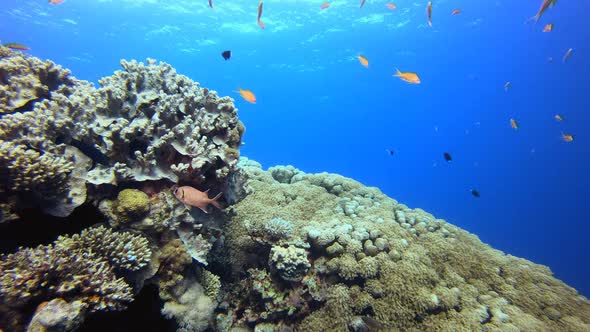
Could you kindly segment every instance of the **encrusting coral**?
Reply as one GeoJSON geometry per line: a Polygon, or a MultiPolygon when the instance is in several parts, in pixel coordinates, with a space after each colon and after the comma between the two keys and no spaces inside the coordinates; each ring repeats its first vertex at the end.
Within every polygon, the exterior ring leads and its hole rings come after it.
{"type": "Polygon", "coordinates": [[[274,167],[265,173],[255,164],[244,161],[240,167],[242,181],[249,187],[249,194],[232,207],[234,215],[226,230],[226,243],[232,259],[231,266],[240,283],[229,287],[241,287],[244,291],[226,300],[230,303],[228,317],[234,317],[233,326],[289,326],[298,331],[365,331],[369,325],[378,330],[444,330],[465,331],[514,330],[585,331],[590,330],[590,302],[574,290],[553,277],[548,268],[503,253],[480,242],[478,238],[420,209],[411,209],[382,194],[378,189],[365,187],[355,181],[333,174],[306,174],[292,167],[274,167]],[[277,263],[279,250],[307,247],[310,268],[295,269],[298,283],[289,282],[277,263]],[[281,310],[276,306],[256,306],[244,299],[261,296],[268,305],[280,301],[299,304],[296,311],[281,310]],[[289,228],[288,237],[268,235],[270,220],[281,220],[279,229],[289,228]],[[253,254],[261,255],[262,262],[254,264],[249,257],[253,254]],[[243,277],[238,273],[252,266],[257,268],[243,277]],[[265,286],[262,294],[259,287],[247,288],[248,284],[265,286]],[[283,247],[272,246],[277,240],[283,247]]]}

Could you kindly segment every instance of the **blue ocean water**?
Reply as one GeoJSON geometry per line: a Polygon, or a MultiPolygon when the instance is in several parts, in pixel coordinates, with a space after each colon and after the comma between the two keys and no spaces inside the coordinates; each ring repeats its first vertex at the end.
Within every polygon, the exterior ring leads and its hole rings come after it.
{"type": "Polygon", "coordinates": [[[524,22],[536,13],[542,1],[433,1],[433,27],[427,27],[426,1],[396,0],[397,10],[386,8],[387,1],[368,0],[361,10],[358,1],[333,0],[326,10],[319,10],[323,1],[289,0],[264,0],[264,31],[256,23],[257,1],[214,1],[212,10],[206,0],[68,0],[53,6],[42,0],[2,0],[0,7],[0,41],[27,44],[31,55],[52,60],[71,69],[76,77],[94,82],[118,69],[120,58],[144,60],[149,57],[171,63],[177,71],[224,95],[235,97],[240,117],[247,127],[242,154],[267,166],[289,163],[307,172],[329,171],[357,179],[412,207],[418,207],[478,235],[485,242],[498,249],[549,266],[559,278],[590,297],[590,223],[590,140],[588,136],[590,101],[587,96],[590,79],[590,22],[586,18],[590,3],[582,1],[562,1],[547,11],[537,24],[524,22]],[[392,76],[397,69],[419,73],[422,84],[410,85],[392,76]],[[253,91],[258,99],[255,105],[243,101],[235,91],[239,87],[253,91]],[[360,53],[369,59],[369,68],[362,67],[356,58],[360,53]],[[560,139],[561,132],[575,135],[575,141],[567,143],[560,139]],[[233,58],[225,62],[219,53],[231,49],[233,58]],[[568,48],[575,50],[566,63],[561,60],[568,48]],[[545,23],[554,23],[553,32],[542,33],[545,23]],[[519,130],[511,129],[509,119],[517,119],[519,130]],[[447,164],[442,153],[449,152],[454,160],[447,164]],[[482,197],[472,197],[470,189],[477,189],[482,197]],[[560,114],[566,121],[557,122],[553,115],[560,114]],[[461,8],[460,15],[450,15],[455,8],[461,8]],[[508,80],[512,84],[506,92],[504,86],[508,80]],[[385,149],[395,150],[393,157],[385,149]]]}

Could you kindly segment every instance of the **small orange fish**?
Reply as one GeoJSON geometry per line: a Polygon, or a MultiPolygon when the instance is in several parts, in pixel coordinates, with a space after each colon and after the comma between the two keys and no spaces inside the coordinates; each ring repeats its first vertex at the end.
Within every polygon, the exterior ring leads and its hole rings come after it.
{"type": "Polygon", "coordinates": [[[365,57],[361,55],[358,55],[357,57],[359,61],[364,67],[368,68],[369,64],[368,59],[365,57]]]}
{"type": "Polygon", "coordinates": [[[454,10],[453,10],[452,14],[453,16],[459,14],[461,11],[461,9],[456,9],[454,10]]]}
{"type": "Polygon", "coordinates": [[[48,3],[51,4],[59,4],[63,3],[64,0],[49,0],[48,3]]]}
{"type": "Polygon", "coordinates": [[[398,9],[397,8],[397,6],[393,3],[387,3],[386,5],[389,9],[394,10],[398,9]]]}
{"type": "Polygon", "coordinates": [[[554,117],[556,121],[562,122],[564,119],[561,115],[557,114],[554,116],[554,117]]]}
{"type": "Polygon", "coordinates": [[[209,204],[213,205],[219,209],[223,209],[217,200],[221,197],[222,193],[217,194],[214,198],[209,198],[208,195],[209,189],[203,192],[195,188],[188,186],[173,186],[172,188],[174,196],[188,208],[191,207],[196,207],[202,210],[203,212],[208,213],[207,208],[209,204]]]}
{"type": "Polygon", "coordinates": [[[570,142],[574,141],[574,136],[570,134],[567,134],[561,133],[561,136],[562,140],[566,142],[570,142]]]}
{"type": "Polygon", "coordinates": [[[433,2],[429,1],[427,7],[427,12],[428,24],[431,28],[432,26],[432,22],[431,18],[432,14],[432,3],[433,2]]]}
{"type": "Polygon", "coordinates": [[[324,3],[320,6],[320,9],[325,9],[329,7],[330,5],[330,3],[326,2],[324,3]]]}
{"type": "Polygon", "coordinates": [[[573,48],[569,48],[563,58],[563,61],[564,63],[567,62],[567,61],[572,54],[573,52],[573,48]]]}
{"type": "Polygon", "coordinates": [[[237,92],[242,96],[242,98],[251,103],[254,104],[256,103],[256,98],[253,92],[249,90],[246,90],[239,88],[237,92]]]}
{"type": "Polygon", "coordinates": [[[398,77],[402,80],[408,83],[415,84],[420,84],[421,82],[419,77],[416,73],[410,72],[402,72],[398,69],[396,67],[396,72],[397,73],[392,76],[398,77]]]}
{"type": "Polygon", "coordinates": [[[511,118],[510,120],[510,124],[513,129],[517,130],[519,127],[519,126],[515,119],[511,118]]]}
{"type": "Polygon", "coordinates": [[[258,7],[257,18],[257,22],[259,26],[263,29],[265,29],[265,25],[264,24],[261,20],[261,18],[263,10],[263,1],[261,0],[259,3],[258,7]]]}
{"type": "Polygon", "coordinates": [[[551,32],[553,28],[553,24],[551,23],[548,24],[544,27],[543,32],[548,33],[546,32],[551,32]]]}

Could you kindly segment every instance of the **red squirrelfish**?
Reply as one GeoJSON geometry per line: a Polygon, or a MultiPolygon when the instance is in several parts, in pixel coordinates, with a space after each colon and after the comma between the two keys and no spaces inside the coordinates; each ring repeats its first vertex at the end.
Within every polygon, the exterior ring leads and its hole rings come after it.
{"type": "Polygon", "coordinates": [[[196,207],[202,210],[203,212],[208,213],[207,210],[208,205],[210,204],[220,209],[223,209],[217,200],[221,197],[222,193],[217,194],[214,198],[208,198],[208,193],[209,189],[203,192],[195,188],[188,186],[173,186],[172,189],[174,194],[177,199],[188,207],[196,207]]]}

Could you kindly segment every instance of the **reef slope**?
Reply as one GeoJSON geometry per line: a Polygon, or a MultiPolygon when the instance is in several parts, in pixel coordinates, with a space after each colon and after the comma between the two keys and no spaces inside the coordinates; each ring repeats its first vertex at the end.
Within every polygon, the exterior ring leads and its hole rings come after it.
{"type": "Polygon", "coordinates": [[[333,173],[307,174],[292,166],[276,166],[264,171],[257,162],[238,156],[244,127],[230,97],[222,97],[175,71],[170,65],[149,60],[145,63],[121,61],[123,70],[100,80],[99,88],[73,77],[58,65],[0,47],[0,223],[2,239],[17,243],[0,255],[0,331],[43,331],[106,330],[110,327],[83,325],[87,317],[103,311],[117,312],[136,324],[137,330],[151,330],[128,308],[143,290],[155,288],[160,305],[152,302],[175,331],[590,331],[590,301],[553,276],[549,268],[498,251],[481,242],[477,237],[422,210],[408,208],[375,189],[333,173]],[[79,234],[68,233],[56,223],[58,238],[33,248],[17,247],[34,235],[34,226],[26,235],[9,232],[34,209],[40,217],[32,222],[42,224],[52,216],[66,224],[79,224],[79,234]],[[218,204],[202,211],[183,204],[174,196],[178,185],[224,194],[218,204]],[[103,221],[90,227],[86,220],[75,220],[71,213],[83,209],[89,220],[103,221]]]}

